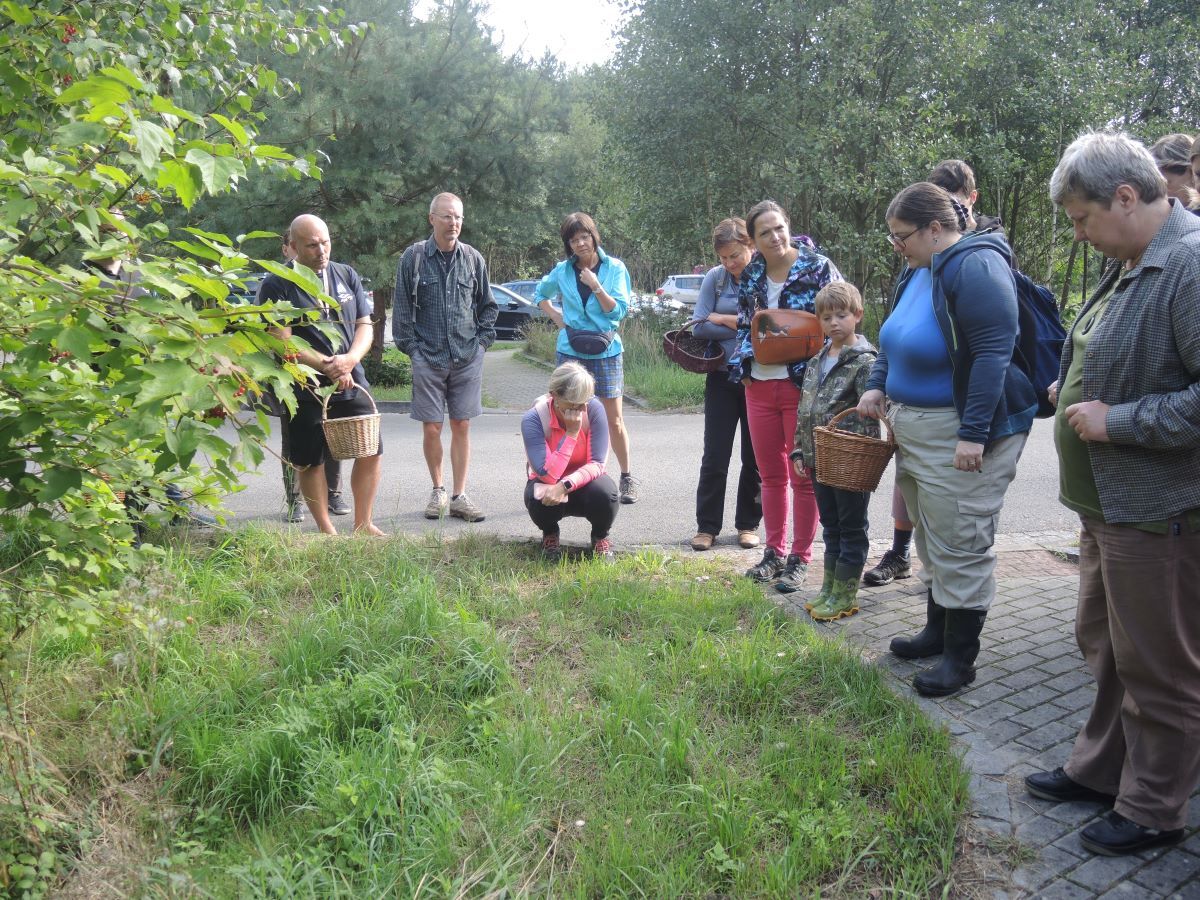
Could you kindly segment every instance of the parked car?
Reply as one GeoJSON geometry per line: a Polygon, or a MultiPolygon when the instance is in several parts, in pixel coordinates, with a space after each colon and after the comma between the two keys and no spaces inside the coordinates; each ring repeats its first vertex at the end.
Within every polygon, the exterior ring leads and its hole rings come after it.
{"type": "Polygon", "coordinates": [[[693,308],[699,299],[699,292],[704,276],[691,274],[670,275],[656,291],[656,295],[662,300],[675,300],[693,308]]]}
{"type": "Polygon", "coordinates": [[[539,283],[537,280],[516,280],[502,283],[501,287],[511,291],[531,302],[534,302],[535,294],[536,289],[539,283]]]}
{"type": "Polygon", "coordinates": [[[495,327],[498,340],[523,340],[532,320],[547,318],[543,312],[529,300],[503,285],[491,284],[492,297],[500,308],[495,327]]]}

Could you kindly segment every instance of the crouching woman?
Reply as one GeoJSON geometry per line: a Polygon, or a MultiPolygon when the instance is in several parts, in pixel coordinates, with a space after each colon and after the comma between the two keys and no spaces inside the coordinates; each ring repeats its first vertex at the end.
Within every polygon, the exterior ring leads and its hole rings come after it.
{"type": "Polygon", "coordinates": [[[542,531],[542,554],[552,562],[560,559],[559,524],[564,517],[576,516],[585,518],[590,523],[592,553],[596,557],[611,558],[613,554],[609,533],[619,507],[617,487],[604,468],[609,448],[609,430],[604,405],[595,397],[593,376],[578,363],[568,362],[557,367],[551,374],[548,393],[538,399],[522,419],[522,434],[527,460],[528,479],[525,487],[524,502],[532,520],[542,531]]]}

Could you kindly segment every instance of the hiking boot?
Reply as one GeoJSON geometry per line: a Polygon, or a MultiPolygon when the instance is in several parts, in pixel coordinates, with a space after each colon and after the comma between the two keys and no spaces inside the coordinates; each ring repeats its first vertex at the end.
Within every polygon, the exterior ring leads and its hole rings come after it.
{"type": "Polygon", "coordinates": [[[304,523],[307,518],[305,507],[302,503],[298,502],[289,506],[285,516],[286,521],[290,523],[297,524],[304,523]]]}
{"type": "Polygon", "coordinates": [[[1104,814],[1096,821],[1083,828],[1079,835],[1081,844],[1090,851],[1107,856],[1118,856],[1134,854],[1160,846],[1170,846],[1180,842],[1184,836],[1184,829],[1158,830],[1141,825],[1112,810],[1104,814]]]}
{"type": "Polygon", "coordinates": [[[330,491],[328,497],[328,510],[330,514],[340,516],[350,514],[351,508],[347,505],[340,492],[336,492],[330,491]]]}
{"type": "Polygon", "coordinates": [[[715,535],[704,532],[698,532],[691,540],[690,544],[693,550],[698,551],[708,551],[712,546],[715,539],[715,535]]]}
{"type": "Polygon", "coordinates": [[[911,564],[909,555],[893,550],[887,550],[877,565],[863,576],[863,582],[870,586],[880,586],[890,583],[896,579],[908,578],[911,574],[911,564]]]}
{"type": "Polygon", "coordinates": [[[744,549],[753,549],[759,546],[760,540],[757,533],[757,529],[738,529],[738,542],[740,547],[744,549]]]}
{"type": "Polygon", "coordinates": [[[485,515],[469,498],[465,492],[449,500],[449,515],[462,519],[467,522],[476,522],[485,520],[485,515]]]}
{"type": "Polygon", "coordinates": [[[562,559],[562,550],[558,534],[544,534],[541,543],[541,552],[543,557],[547,562],[556,563],[562,559]]]}
{"type": "Polygon", "coordinates": [[[632,504],[637,502],[639,498],[638,491],[640,483],[635,477],[629,474],[621,474],[619,481],[619,499],[621,504],[632,504]]]}
{"type": "Polygon", "coordinates": [[[428,519],[438,519],[443,517],[447,514],[449,502],[447,493],[445,487],[434,487],[431,492],[430,498],[424,510],[424,516],[428,519]]]}
{"type": "Polygon", "coordinates": [[[783,569],[775,586],[776,590],[781,593],[790,593],[800,590],[806,578],[808,568],[808,564],[802,561],[798,554],[789,554],[786,560],[783,569]]]}
{"type": "Polygon", "coordinates": [[[890,650],[894,655],[907,659],[918,659],[942,654],[944,645],[945,621],[946,610],[935,603],[932,597],[932,590],[927,595],[927,621],[922,631],[911,637],[897,637],[890,642],[890,650]]]}
{"type": "Polygon", "coordinates": [[[611,541],[607,538],[600,538],[592,542],[592,552],[593,558],[608,560],[613,560],[615,556],[611,541]]]}
{"type": "Polygon", "coordinates": [[[823,604],[815,604],[809,612],[814,621],[832,621],[853,615],[859,611],[859,605],[857,599],[860,573],[855,573],[849,577],[835,578],[832,590],[823,604]]]}
{"type": "Polygon", "coordinates": [[[769,545],[764,551],[761,561],[747,570],[744,575],[760,583],[765,583],[773,581],[782,573],[785,564],[783,558],[769,545]]]}
{"type": "MultiPolygon", "coordinates": [[[[820,589],[817,595],[803,605],[806,610],[810,611],[816,606],[824,604],[829,598],[833,591],[835,571],[833,565],[827,563],[824,567],[823,581],[820,589]]],[[[790,592],[777,585],[777,590],[784,593],[790,592]]]]}

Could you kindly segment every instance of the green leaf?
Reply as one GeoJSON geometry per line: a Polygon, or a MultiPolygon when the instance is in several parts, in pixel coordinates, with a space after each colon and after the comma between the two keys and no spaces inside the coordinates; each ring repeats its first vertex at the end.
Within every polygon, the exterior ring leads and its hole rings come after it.
{"type": "Polygon", "coordinates": [[[186,208],[190,209],[202,192],[199,172],[192,167],[174,160],[167,160],[160,164],[156,181],[157,187],[174,191],[186,208]]]}
{"type": "Polygon", "coordinates": [[[73,121],[65,124],[54,132],[54,141],[61,146],[72,147],[86,144],[101,145],[105,142],[110,134],[110,129],[103,124],[85,121],[73,121]]]}
{"type": "Polygon", "coordinates": [[[89,330],[76,326],[68,326],[62,330],[56,342],[60,349],[68,351],[77,359],[85,360],[89,358],[91,354],[90,346],[91,334],[89,330]]]}
{"type": "Polygon", "coordinates": [[[155,111],[165,115],[174,116],[188,121],[198,125],[203,125],[203,118],[190,111],[179,107],[166,98],[156,94],[151,100],[151,106],[155,111]]]}
{"type": "Polygon", "coordinates": [[[244,146],[248,145],[250,139],[248,134],[242,126],[236,122],[224,116],[217,113],[212,113],[211,118],[221,124],[235,139],[239,145],[244,146]]]}
{"type": "Polygon", "coordinates": [[[145,92],[147,89],[146,83],[132,71],[123,65],[116,65],[102,68],[100,73],[123,83],[132,89],[137,92],[145,92]]]}
{"type": "Polygon", "coordinates": [[[245,168],[241,161],[235,158],[214,155],[194,147],[186,153],[185,160],[199,170],[204,188],[210,193],[221,193],[245,174],[245,168]]]}
{"type": "Polygon", "coordinates": [[[86,79],[76,82],[57,96],[56,101],[60,106],[85,100],[91,105],[96,106],[106,102],[120,104],[128,102],[131,98],[131,94],[122,82],[108,76],[97,74],[86,79]]]}
{"type": "Polygon", "coordinates": [[[147,169],[155,166],[161,156],[169,154],[174,143],[174,136],[164,128],[154,123],[139,119],[134,121],[130,126],[130,130],[136,140],[137,149],[142,163],[147,169]]]}
{"type": "Polygon", "coordinates": [[[32,12],[26,5],[14,3],[10,0],[5,0],[0,6],[0,10],[17,24],[22,25],[28,25],[33,23],[34,19],[32,12]]]}
{"type": "Polygon", "coordinates": [[[193,255],[216,262],[219,262],[222,258],[220,253],[205,245],[189,241],[181,241],[169,241],[170,244],[193,255]]]}
{"type": "Polygon", "coordinates": [[[135,401],[140,405],[184,396],[197,390],[206,379],[181,360],[158,360],[147,364],[143,367],[148,379],[142,386],[135,401]]]}
{"type": "Polygon", "coordinates": [[[38,496],[42,503],[48,503],[58,499],[70,491],[79,489],[82,483],[81,473],[76,469],[54,467],[46,470],[42,473],[42,484],[38,491],[38,496]]]}

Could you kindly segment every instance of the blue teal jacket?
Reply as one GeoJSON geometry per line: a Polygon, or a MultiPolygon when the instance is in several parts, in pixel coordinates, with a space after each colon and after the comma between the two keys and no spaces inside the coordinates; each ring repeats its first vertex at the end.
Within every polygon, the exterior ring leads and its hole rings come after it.
{"type": "MultiPolygon", "coordinates": [[[[996,234],[974,234],[965,236],[944,251],[933,256],[931,267],[933,309],[951,359],[954,406],[960,418],[959,439],[985,445],[1005,436],[1030,431],[1037,408],[1036,392],[1024,373],[1011,362],[1018,331],[1016,289],[1011,272],[1011,252],[1006,241],[996,234]],[[950,285],[941,275],[948,262],[961,253],[977,247],[985,248],[962,257],[950,285]]],[[[881,346],[866,389],[885,390],[888,367],[886,352],[881,346]]],[[[914,271],[906,268],[898,280],[888,311],[895,307],[914,271]]]]}
{"type": "MultiPolygon", "coordinates": [[[[792,244],[800,252],[788,274],[779,301],[780,308],[802,310],[813,314],[815,296],[828,282],[844,280],[834,263],[818,252],[812,241],[806,236],[792,237],[792,244]]],[[[750,333],[751,320],[756,309],[766,309],[767,287],[766,263],[761,254],[756,252],[741,275],[738,302],[738,325],[735,349],[729,360],[730,381],[740,382],[750,375],[753,355],[750,333]]],[[[802,384],[807,360],[788,364],[789,378],[799,388],[802,384]]]]}
{"type": "MultiPolygon", "coordinates": [[[[572,328],[605,331],[615,330],[628,311],[632,290],[631,277],[622,261],[609,255],[601,248],[597,248],[601,263],[597,277],[602,287],[617,302],[612,311],[606,313],[594,297],[584,304],[577,289],[574,255],[564,260],[541,279],[535,291],[535,303],[561,296],[564,323],[572,328]]],[[[580,358],[606,358],[618,355],[624,351],[620,336],[616,335],[605,352],[595,356],[584,356],[570,346],[565,329],[560,329],[556,345],[557,352],[580,358]]]]}

